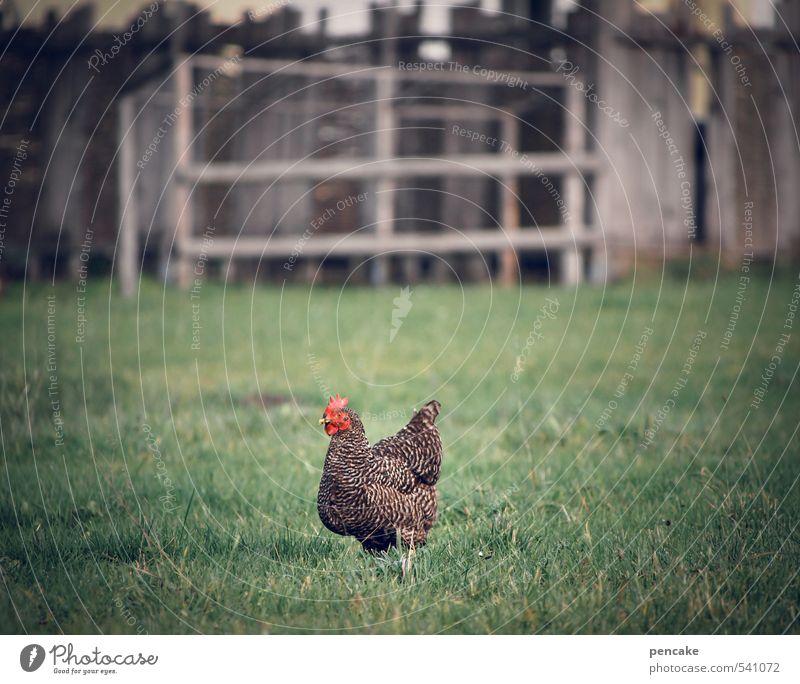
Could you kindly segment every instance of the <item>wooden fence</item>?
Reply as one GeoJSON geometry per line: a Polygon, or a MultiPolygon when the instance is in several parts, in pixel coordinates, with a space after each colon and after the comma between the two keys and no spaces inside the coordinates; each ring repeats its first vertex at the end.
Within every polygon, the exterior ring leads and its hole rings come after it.
{"type": "MultiPolygon", "coordinates": [[[[397,85],[405,81],[472,85],[487,85],[481,76],[467,71],[429,71],[408,73],[393,66],[243,58],[236,63],[236,69],[269,77],[299,75],[320,84],[339,79],[372,83],[372,155],[354,157],[267,159],[249,161],[199,161],[190,152],[198,137],[194,113],[197,100],[181,105],[181,97],[193,89],[195,72],[206,73],[225,67],[225,58],[207,55],[178,55],[169,89],[177,114],[170,151],[172,175],[167,196],[179,285],[186,287],[192,280],[192,265],[200,255],[223,260],[285,258],[296,252],[301,227],[296,234],[276,233],[267,225],[263,235],[218,235],[210,242],[197,233],[193,214],[196,197],[208,184],[263,184],[289,180],[315,182],[346,178],[375,184],[374,221],[347,234],[315,234],[303,245],[302,256],[324,259],[329,256],[375,256],[374,283],[379,284],[387,278],[381,261],[390,253],[426,252],[441,255],[462,253],[498,254],[500,282],[511,284],[519,279],[517,255],[526,252],[543,252],[558,259],[561,283],[578,284],[589,269],[585,259],[601,259],[602,232],[584,220],[589,192],[586,178],[599,172],[597,157],[588,150],[584,94],[574,87],[568,87],[561,75],[549,72],[510,73],[530,88],[531,97],[559,88],[563,93],[563,150],[554,152],[524,153],[518,151],[519,116],[515,108],[482,103],[411,104],[398,96],[397,85]],[[442,178],[489,178],[500,182],[500,225],[466,230],[455,227],[440,233],[396,233],[394,191],[399,179],[422,176],[442,178]],[[405,120],[438,118],[449,121],[495,121],[505,145],[500,155],[493,149],[481,154],[447,154],[436,156],[400,156],[396,147],[399,116],[405,120]],[[549,226],[521,225],[519,181],[523,176],[563,178],[564,203],[569,210],[561,224],[549,226]]],[[[143,98],[133,92],[119,102],[119,180],[120,232],[118,270],[124,294],[135,292],[141,251],[138,211],[143,210],[136,198],[138,148],[132,133],[143,98]]]]}

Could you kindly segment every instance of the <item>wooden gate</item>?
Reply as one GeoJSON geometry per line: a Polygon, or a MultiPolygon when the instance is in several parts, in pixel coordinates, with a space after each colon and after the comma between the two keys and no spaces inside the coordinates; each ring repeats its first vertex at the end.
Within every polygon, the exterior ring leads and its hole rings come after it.
{"type": "MultiPolygon", "coordinates": [[[[186,288],[191,282],[196,259],[287,259],[301,251],[304,258],[375,256],[372,280],[378,285],[388,278],[383,262],[390,253],[498,254],[500,280],[507,285],[518,281],[518,254],[541,251],[558,258],[560,282],[576,285],[589,270],[586,259],[601,259],[602,233],[587,221],[588,177],[598,172],[597,158],[587,150],[584,94],[553,72],[506,72],[506,92],[498,104],[488,91],[485,98],[439,96],[457,89],[468,95],[498,86],[480,73],[468,68],[418,71],[389,66],[242,58],[229,70],[224,57],[205,55],[180,56],[168,89],[174,105],[168,150],[161,155],[170,162],[170,184],[167,197],[177,281],[186,288]],[[332,181],[359,183],[374,190],[369,199],[369,219],[349,233],[309,230],[303,223],[264,225],[260,232],[216,228],[210,240],[197,216],[197,201],[211,188],[263,188],[256,201],[269,203],[271,190],[295,181],[294,188],[313,188],[332,181]],[[396,201],[396,189],[402,179],[430,177],[445,182],[474,178],[492,180],[499,187],[498,218],[494,225],[448,226],[433,232],[397,231],[396,201]],[[397,142],[414,121],[441,121],[447,138],[451,131],[495,131],[476,153],[403,154],[397,142]],[[520,110],[536,98],[558,99],[563,111],[562,145],[553,151],[527,153],[519,150],[520,110]],[[239,145],[245,159],[227,153],[204,160],[199,140],[220,111],[235,104],[248,110],[239,123],[264,144],[239,145]],[[556,225],[531,225],[521,218],[519,185],[526,178],[535,178],[564,190],[559,202],[568,209],[556,225]],[[328,142],[338,153],[322,157],[315,142],[306,150],[301,143],[309,130],[325,130],[336,138],[336,126],[324,128],[325,116],[357,107],[362,127],[343,139],[328,142]],[[232,73],[228,87],[233,93],[201,127],[202,109],[215,97],[210,86],[198,93],[209,74],[232,73]],[[276,141],[301,140],[296,152],[276,141]],[[326,101],[326,94],[338,88],[339,101],[326,101]],[[278,117],[290,123],[276,132],[278,117]],[[513,78],[519,93],[507,85],[513,78]],[[342,100],[349,92],[355,101],[342,100]]],[[[124,294],[133,294],[138,276],[140,202],[136,201],[139,150],[132,134],[144,98],[134,93],[120,101],[120,143],[119,172],[120,239],[119,272],[124,294]]]]}

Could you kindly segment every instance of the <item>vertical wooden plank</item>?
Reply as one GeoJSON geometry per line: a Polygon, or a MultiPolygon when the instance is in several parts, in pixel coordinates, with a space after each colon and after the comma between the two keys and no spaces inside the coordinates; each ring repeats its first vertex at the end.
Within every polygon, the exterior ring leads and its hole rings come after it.
{"type": "MultiPolygon", "coordinates": [[[[511,237],[519,231],[520,225],[519,191],[518,178],[512,151],[517,151],[519,142],[519,127],[517,119],[510,113],[505,112],[501,120],[502,139],[506,144],[500,154],[508,155],[508,173],[502,177],[501,198],[501,219],[503,231],[511,237]]],[[[513,247],[509,247],[500,254],[499,278],[502,285],[515,285],[519,280],[519,270],[517,254],[513,247]]]]}
{"type": "MultiPolygon", "coordinates": [[[[396,150],[394,129],[396,125],[393,100],[395,88],[396,48],[394,40],[399,12],[396,7],[390,6],[382,9],[387,19],[385,32],[382,38],[381,55],[384,68],[377,71],[374,82],[376,101],[376,157],[380,159],[392,158],[396,150]]],[[[381,178],[376,182],[376,196],[375,201],[377,250],[381,250],[384,240],[390,238],[394,230],[394,201],[395,179],[381,178]]],[[[374,259],[370,275],[373,285],[384,285],[388,278],[388,258],[379,256],[374,259]]]]}
{"type": "Polygon", "coordinates": [[[119,264],[118,269],[122,296],[128,299],[135,294],[138,275],[138,259],[139,249],[137,204],[134,192],[136,179],[135,168],[135,137],[133,128],[134,112],[133,95],[125,95],[118,102],[118,143],[120,149],[118,159],[117,188],[119,219],[119,264]]]}
{"type": "MultiPolygon", "coordinates": [[[[378,72],[375,80],[376,96],[376,157],[380,159],[391,158],[395,153],[394,136],[394,116],[392,99],[394,91],[394,64],[378,72]]],[[[390,239],[393,232],[394,212],[394,198],[395,180],[383,177],[377,181],[375,202],[376,220],[376,236],[379,250],[386,239],[390,239]]],[[[374,259],[371,276],[373,284],[380,285],[384,284],[388,277],[388,268],[387,259],[379,256],[374,259]]]]}
{"type": "MultiPolygon", "coordinates": [[[[583,90],[573,85],[566,87],[565,140],[567,154],[572,158],[580,157],[586,149],[585,111],[586,101],[583,90]]],[[[568,171],[564,181],[565,202],[569,212],[565,230],[577,239],[584,231],[585,188],[582,176],[578,169],[573,168],[568,171]]],[[[585,260],[582,248],[573,245],[563,249],[560,262],[560,280],[563,285],[576,285],[582,280],[585,260]]]]}
{"type": "Polygon", "coordinates": [[[175,129],[173,153],[172,204],[172,213],[175,233],[176,259],[176,280],[179,287],[187,289],[191,282],[191,257],[187,248],[187,241],[191,239],[193,218],[190,181],[184,178],[181,171],[191,160],[189,151],[192,138],[193,120],[193,101],[187,102],[192,85],[192,66],[191,59],[188,55],[177,53],[174,83],[174,95],[175,109],[178,113],[175,129]],[[181,105],[182,100],[188,104],[181,105]]]}

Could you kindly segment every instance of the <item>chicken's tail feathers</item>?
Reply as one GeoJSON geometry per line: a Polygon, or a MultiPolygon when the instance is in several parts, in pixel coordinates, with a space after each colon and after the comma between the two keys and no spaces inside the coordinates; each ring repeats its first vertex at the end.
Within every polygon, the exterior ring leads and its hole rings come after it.
{"type": "Polygon", "coordinates": [[[408,424],[406,429],[414,433],[418,433],[432,428],[441,409],[441,404],[436,400],[431,400],[421,407],[419,410],[415,410],[414,414],[408,424]]]}
{"type": "Polygon", "coordinates": [[[420,413],[425,412],[429,413],[433,421],[439,414],[441,410],[441,406],[440,402],[434,399],[428,402],[420,409],[420,413]]]}

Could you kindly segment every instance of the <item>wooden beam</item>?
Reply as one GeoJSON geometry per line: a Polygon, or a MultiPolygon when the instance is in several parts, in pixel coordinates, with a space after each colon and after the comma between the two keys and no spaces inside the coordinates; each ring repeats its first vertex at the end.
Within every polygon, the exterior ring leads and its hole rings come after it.
{"type": "MultiPolygon", "coordinates": [[[[519,185],[517,176],[513,173],[509,173],[502,178],[501,192],[502,196],[502,226],[508,236],[519,232],[520,217],[519,196],[519,185]]],[[[519,265],[516,251],[512,245],[502,252],[500,262],[500,281],[503,285],[510,286],[519,282],[519,265]]],[[[504,116],[502,122],[502,138],[507,145],[502,154],[512,154],[518,150],[518,133],[519,127],[517,119],[510,113],[504,116]]]]}
{"type": "MultiPolygon", "coordinates": [[[[571,87],[566,91],[565,136],[567,161],[582,158],[586,153],[586,100],[583,89],[571,87]]],[[[566,174],[564,188],[566,205],[568,209],[567,224],[570,232],[576,233],[582,230],[584,218],[586,187],[580,168],[573,168],[566,174]]],[[[585,266],[584,246],[576,244],[569,248],[563,249],[561,253],[560,274],[561,284],[570,286],[579,284],[582,280],[585,266]]]]}
{"type": "Polygon", "coordinates": [[[117,180],[117,197],[119,216],[119,274],[122,297],[129,298],[135,294],[138,277],[138,258],[139,252],[137,202],[135,195],[136,170],[135,159],[135,147],[134,104],[131,95],[120,98],[118,108],[118,136],[119,154],[117,160],[118,167],[117,180]]]}
{"type": "MultiPolygon", "coordinates": [[[[394,97],[393,108],[396,115],[408,119],[442,118],[457,121],[481,121],[501,119],[505,111],[519,111],[531,104],[526,100],[516,105],[504,104],[502,112],[497,106],[478,102],[471,104],[451,104],[453,98],[440,98],[430,95],[394,97]],[[423,104],[415,103],[420,98],[429,103],[423,104]],[[434,104],[430,102],[440,102],[443,104],[434,104]]],[[[312,104],[314,113],[323,114],[335,111],[345,111],[374,104],[373,100],[366,98],[360,101],[328,100],[321,98],[314,98],[312,104]]],[[[269,109],[271,113],[284,112],[296,114],[300,99],[305,91],[300,91],[296,98],[290,97],[274,102],[264,103],[263,110],[269,109]]],[[[233,104],[229,96],[216,96],[205,91],[197,101],[201,107],[221,110],[228,108],[233,104]]],[[[150,102],[174,108],[174,96],[168,92],[160,92],[149,97],[150,102]]]]}
{"type": "Polygon", "coordinates": [[[187,168],[191,162],[191,147],[193,123],[193,105],[191,101],[184,108],[179,101],[192,89],[192,60],[183,58],[176,64],[174,84],[174,93],[175,107],[179,112],[175,127],[173,154],[174,176],[171,180],[172,186],[171,197],[172,205],[171,209],[175,228],[175,239],[177,248],[176,279],[179,287],[186,289],[190,286],[192,266],[191,261],[185,248],[186,243],[192,239],[192,230],[193,220],[191,192],[193,188],[188,184],[180,181],[185,177],[187,168]]]}
{"type": "MultiPolygon", "coordinates": [[[[487,121],[501,120],[506,112],[495,106],[479,103],[464,105],[457,105],[447,104],[445,100],[441,100],[443,104],[404,104],[400,101],[395,104],[395,112],[398,117],[409,119],[445,119],[450,123],[468,121],[487,121]]],[[[426,99],[434,99],[430,96],[425,96],[426,99]]]]}
{"type": "MultiPolygon", "coordinates": [[[[395,151],[395,122],[393,110],[394,81],[392,70],[385,69],[380,72],[376,82],[375,131],[376,157],[384,159],[393,159],[395,151]]],[[[385,242],[390,239],[394,231],[394,179],[389,176],[381,176],[377,178],[375,202],[375,230],[378,240],[385,242]]],[[[385,258],[377,257],[371,265],[371,282],[376,285],[383,285],[388,279],[389,264],[385,258]]],[[[392,41],[384,41],[387,46],[392,41]]]]}
{"type": "MultiPolygon", "coordinates": [[[[259,72],[269,74],[301,75],[318,78],[335,77],[345,77],[349,79],[373,79],[381,71],[393,71],[396,78],[408,80],[451,83],[481,84],[498,87],[508,87],[505,82],[493,81],[490,77],[473,72],[470,67],[465,70],[451,70],[446,62],[442,64],[442,70],[432,70],[418,71],[391,66],[364,64],[342,64],[320,61],[295,61],[248,57],[243,57],[236,65],[246,72],[259,72]]],[[[561,74],[550,71],[520,71],[496,69],[496,73],[519,79],[523,83],[527,83],[526,91],[532,88],[565,87],[565,81],[561,74]]],[[[228,58],[212,55],[198,54],[190,57],[194,65],[213,71],[226,62],[228,58]]]]}
{"type": "Polygon", "coordinates": [[[582,231],[578,234],[572,234],[561,226],[543,228],[525,227],[511,233],[504,233],[496,228],[472,230],[466,232],[430,233],[394,233],[388,238],[379,239],[375,234],[361,232],[353,234],[316,235],[304,242],[296,236],[260,237],[216,237],[212,245],[196,237],[183,243],[186,254],[193,255],[206,254],[209,258],[244,257],[282,258],[292,256],[309,257],[372,255],[385,252],[416,251],[451,253],[499,252],[511,247],[518,251],[538,252],[571,248],[575,245],[586,247],[594,245],[601,237],[593,232],[582,231]]]}
{"type": "Polygon", "coordinates": [[[407,157],[387,158],[341,158],[290,160],[272,160],[248,164],[231,162],[207,163],[188,163],[178,170],[180,180],[202,183],[263,182],[277,179],[292,180],[300,179],[319,180],[334,177],[370,179],[415,176],[504,176],[511,172],[517,176],[545,174],[564,174],[574,171],[592,171],[598,168],[598,161],[593,155],[577,154],[569,157],[560,153],[531,153],[517,159],[501,154],[466,154],[432,158],[407,157]]]}

